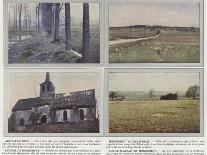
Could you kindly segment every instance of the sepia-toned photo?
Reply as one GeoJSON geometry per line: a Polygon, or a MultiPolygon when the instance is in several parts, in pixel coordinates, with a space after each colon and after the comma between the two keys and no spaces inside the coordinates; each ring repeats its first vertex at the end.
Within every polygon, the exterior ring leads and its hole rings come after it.
{"type": "Polygon", "coordinates": [[[99,133],[99,104],[100,100],[99,91],[99,73],[66,72],[62,73],[58,72],[19,72],[8,72],[8,86],[7,107],[8,115],[7,113],[8,121],[8,133],[99,133]]]}
{"type": "Polygon", "coordinates": [[[196,71],[183,71],[179,70],[175,71],[171,70],[159,71],[161,70],[141,71],[134,72],[117,72],[109,72],[109,100],[108,110],[109,116],[109,133],[200,133],[202,129],[200,124],[202,119],[200,114],[202,105],[202,86],[200,86],[201,73],[196,71]]]}
{"type": "Polygon", "coordinates": [[[99,3],[8,3],[8,12],[7,10],[8,18],[8,64],[55,64],[78,63],[100,63],[100,41],[99,8],[99,3]]]}
{"type": "Polygon", "coordinates": [[[163,0],[147,2],[141,0],[136,3],[130,2],[110,3],[109,6],[109,62],[112,63],[200,63],[200,45],[200,19],[202,15],[200,11],[202,7],[200,0],[178,1],[163,0]]]}

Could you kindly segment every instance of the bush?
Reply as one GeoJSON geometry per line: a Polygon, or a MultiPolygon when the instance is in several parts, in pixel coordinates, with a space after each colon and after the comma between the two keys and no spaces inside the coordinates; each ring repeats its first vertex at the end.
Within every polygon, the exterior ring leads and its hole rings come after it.
{"type": "Polygon", "coordinates": [[[176,94],[178,93],[172,94],[174,93],[170,93],[166,95],[162,95],[160,98],[160,100],[177,100],[178,95],[176,94]]]}

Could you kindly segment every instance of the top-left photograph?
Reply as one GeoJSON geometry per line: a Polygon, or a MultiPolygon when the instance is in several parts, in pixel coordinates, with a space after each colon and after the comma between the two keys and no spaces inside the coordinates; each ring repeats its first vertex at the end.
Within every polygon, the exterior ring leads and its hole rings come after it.
{"type": "Polygon", "coordinates": [[[8,54],[6,53],[8,60],[8,64],[67,64],[90,63],[100,63],[100,34],[99,11],[99,3],[8,3],[8,7],[5,15],[8,21],[7,28],[8,26],[8,54]]]}

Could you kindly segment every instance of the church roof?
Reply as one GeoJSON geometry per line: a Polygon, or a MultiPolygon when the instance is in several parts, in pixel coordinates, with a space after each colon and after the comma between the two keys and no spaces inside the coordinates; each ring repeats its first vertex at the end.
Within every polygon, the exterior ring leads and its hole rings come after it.
{"type": "Polygon", "coordinates": [[[37,98],[33,98],[23,99],[18,100],[14,107],[13,107],[12,111],[27,110],[31,109],[33,107],[41,106],[45,105],[49,105],[50,103],[38,97],[37,98]]]}

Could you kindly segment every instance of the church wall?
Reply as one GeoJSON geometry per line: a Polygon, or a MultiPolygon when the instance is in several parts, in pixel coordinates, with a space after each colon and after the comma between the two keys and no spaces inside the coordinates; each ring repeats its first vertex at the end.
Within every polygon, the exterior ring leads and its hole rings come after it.
{"type": "Polygon", "coordinates": [[[13,123],[15,130],[20,131],[24,130],[25,129],[25,125],[29,125],[29,119],[32,112],[32,110],[26,110],[22,111],[18,111],[14,112],[14,119],[13,123]],[[20,120],[23,119],[24,121],[24,125],[22,126],[20,126],[20,120]]]}
{"type": "Polygon", "coordinates": [[[85,114],[86,120],[91,120],[91,121],[96,119],[96,107],[89,107],[91,108],[86,108],[86,116],[85,114]]]}
{"type": "Polygon", "coordinates": [[[50,110],[50,106],[49,105],[45,105],[43,106],[35,107],[37,108],[36,111],[37,109],[37,114],[40,114],[41,112],[41,115],[39,119],[38,123],[40,123],[41,116],[43,115],[47,115],[48,119],[48,122],[52,121],[51,120],[49,116],[50,110]]]}
{"type": "Polygon", "coordinates": [[[94,107],[90,108],[85,108],[70,109],[66,109],[56,110],[56,122],[66,122],[64,121],[64,117],[63,115],[64,111],[67,111],[67,122],[74,122],[78,123],[76,122],[81,121],[80,116],[80,110],[82,109],[84,114],[84,120],[95,120],[96,118],[96,108],[94,107]]]}
{"type": "Polygon", "coordinates": [[[56,117],[56,122],[66,122],[64,120],[64,116],[63,115],[64,111],[67,111],[67,120],[68,122],[72,122],[71,113],[72,113],[72,109],[64,109],[60,110],[56,110],[56,115],[55,119],[56,117]]]}

